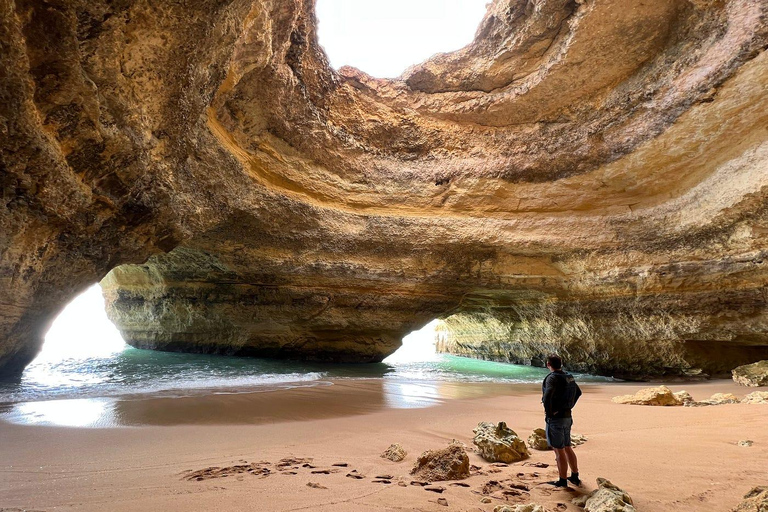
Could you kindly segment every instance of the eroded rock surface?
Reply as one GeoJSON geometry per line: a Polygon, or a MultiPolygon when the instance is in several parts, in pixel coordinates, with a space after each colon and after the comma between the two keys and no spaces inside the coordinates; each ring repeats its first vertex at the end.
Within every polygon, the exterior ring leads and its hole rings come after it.
{"type": "Polygon", "coordinates": [[[687,394],[678,396],[665,386],[660,386],[655,388],[648,388],[640,390],[636,394],[618,396],[612,398],[612,402],[620,404],[655,406],[681,406],[685,404],[690,395],[687,394]]]}
{"type": "Polygon", "coordinates": [[[740,366],[732,370],[732,377],[735,382],[742,385],[751,387],[768,386],[768,360],[763,360],[747,365],[740,366]]]}
{"type": "Polygon", "coordinates": [[[403,447],[399,444],[396,443],[389,446],[381,455],[382,458],[385,458],[394,462],[398,462],[402,461],[406,457],[407,453],[403,447]]]}
{"type": "Polygon", "coordinates": [[[530,457],[530,454],[523,440],[512,429],[508,428],[505,422],[499,422],[498,424],[487,422],[481,422],[473,431],[474,435],[473,442],[482,458],[490,462],[502,462],[507,464],[520,461],[530,457]]]}
{"type": "Polygon", "coordinates": [[[742,399],[741,403],[752,404],[768,404],[768,391],[756,391],[747,395],[742,399]]]}
{"type": "Polygon", "coordinates": [[[635,508],[632,499],[625,491],[604,478],[598,478],[597,481],[598,488],[590,493],[574,499],[573,504],[584,508],[585,512],[635,512],[635,508]]]}
{"type": "Polygon", "coordinates": [[[464,448],[461,444],[453,442],[446,448],[438,450],[431,450],[423,452],[418,458],[411,472],[415,477],[425,481],[434,481],[457,480],[469,477],[469,458],[464,448]]]}
{"type": "Polygon", "coordinates": [[[732,510],[732,512],[762,512],[768,509],[768,486],[758,486],[750,490],[744,497],[743,501],[732,510]]]}
{"type": "MultiPolygon", "coordinates": [[[[541,451],[546,451],[552,449],[547,442],[545,429],[539,428],[534,430],[528,438],[527,443],[530,448],[541,451]]],[[[572,432],[571,437],[571,446],[576,447],[587,442],[586,436],[572,432]]]]}
{"type": "Polygon", "coordinates": [[[439,346],[443,351],[480,358],[537,364],[549,351],[563,352],[571,369],[635,378],[656,375],[714,375],[768,357],[768,186],[768,72],[766,3],[749,0],[643,2],[542,0],[535,6],[512,0],[493,1],[472,45],[412,67],[396,80],[377,79],[351,68],[333,70],[317,41],[313,0],[191,0],[184,2],[65,0],[54,3],[28,1],[0,2],[0,186],[0,367],[5,374],[19,370],[33,358],[52,319],[76,293],[102,278],[110,317],[131,345],[154,349],[375,362],[397,349],[403,335],[437,317],[445,318],[439,346]]]}
{"type": "Polygon", "coordinates": [[[730,404],[740,403],[740,399],[736,395],[729,393],[714,393],[709,399],[698,401],[691,401],[684,404],[686,406],[693,407],[717,405],[730,404]]]}

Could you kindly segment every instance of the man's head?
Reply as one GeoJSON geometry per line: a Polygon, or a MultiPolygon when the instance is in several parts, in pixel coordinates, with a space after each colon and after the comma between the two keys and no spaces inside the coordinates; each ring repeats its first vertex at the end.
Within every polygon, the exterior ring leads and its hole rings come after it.
{"type": "Polygon", "coordinates": [[[554,370],[560,370],[562,367],[562,359],[557,354],[552,354],[547,357],[546,364],[549,369],[554,370]]]}

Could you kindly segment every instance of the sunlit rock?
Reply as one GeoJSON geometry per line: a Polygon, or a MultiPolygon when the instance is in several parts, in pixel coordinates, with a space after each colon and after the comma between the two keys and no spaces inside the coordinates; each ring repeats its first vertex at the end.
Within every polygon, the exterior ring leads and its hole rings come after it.
{"type": "Polygon", "coordinates": [[[685,402],[685,398],[676,396],[670,389],[665,386],[660,386],[655,388],[647,388],[640,390],[635,394],[618,396],[612,398],[612,402],[620,404],[655,406],[682,406],[685,402]]]}
{"type": "Polygon", "coordinates": [[[735,382],[744,386],[756,387],[761,386],[768,386],[768,360],[764,360],[752,364],[740,366],[732,370],[732,377],[735,382]]]}
{"type": "Polygon", "coordinates": [[[745,396],[741,401],[741,403],[752,404],[768,404],[768,391],[755,391],[745,396]]]}
{"type": "Polygon", "coordinates": [[[736,506],[731,512],[762,512],[768,509],[768,486],[758,486],[750,490],[744,497],[743,501],[736,506]]]}
{"type": "Polygon", "coordinates": [[[585,512],[635,512],[633,501],[629,495],[623,490],[604,478],[598,478],[597,481],[598,488],[590,493],[581,496],[572,500],[573,504],[584,508],[585,512]]]}
{"type": "Polygon", "coordinates": [[[530,457],[530,454],[523,440],[512,429],[508,428],[505,422],[499,422],[498,424],[487,422],[481,422],[473,431],[474,435],[473,442],[479,453],[486,461],[493,462],[513,463],[530,457]]]}
{"type": "Polygon", "coordinates": [[[463,446],[459,443],[453,442],[447,448],[436,450],[431,450],[423,452],[417,459],[415,464],[411,472],[415,477],[425,481],[434,481],[457,480],[469,477],[469,458],[463,446]]]}

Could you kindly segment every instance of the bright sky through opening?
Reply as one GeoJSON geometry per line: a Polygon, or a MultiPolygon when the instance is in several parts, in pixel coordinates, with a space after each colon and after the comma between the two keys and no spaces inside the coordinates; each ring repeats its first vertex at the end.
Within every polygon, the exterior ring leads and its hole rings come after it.
{"type": "Polygon", "coordinates": [[[317,0],[316,8],[319,42],[324,48],[333,67],[337,69],[346,65],[355,67],[375,77],[392,78],[399,76],[407,67],[422,62],[435,54],[458,50],[471,42],[486,11],[487,0],[317,0]]]}

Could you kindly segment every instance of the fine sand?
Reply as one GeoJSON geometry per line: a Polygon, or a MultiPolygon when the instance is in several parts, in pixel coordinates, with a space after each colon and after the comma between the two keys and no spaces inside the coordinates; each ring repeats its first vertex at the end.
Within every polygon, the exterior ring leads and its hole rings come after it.
{"type": "MultiPolygon", "coordinates": [[[[492,511],[496,504],[538,502],[553,510],[581,510],[570,503],[571,498],[594,489],[596,476],[608,478],[631,494],[639,511],[729,511],[752,486],[768,484],[768,406],[739,404],[695,408],[626,406],[611,403],[610,398],[648,386],[632,384],[584,385],[584,394],[575,411],[574,432],[585,434],[589,442],[577,448],[584,488],[559,491],[541,483],[556,477],[553,453],[532,451],[531,460],[497,468],[470,451],[470,463],[480,467],[460,486],[452,482],[436,483],[446,489],[440,494],[410,484],[413,461],[424,450],[445,447],[453,438],[472,446],[472,430],[479,421],[504,421],[523,438],[544,424],[537,385],[394,383],[378,380],[340,381],[333,385],[263,393],[117,402],[108,423],[127,426],[108,428],[75,428],[0,424],[0,510],[199,511],[207,510],[322,511],[449,510],[492,511]],[[398,464],[379,457],[391,443],[402,443],[409,455],[398,464]],[[752,447],[737,446],[738,440],[753,440],[752,447]],[[484,487],[492,503],[481,503],[484,487]],[[531,462],[550,464],[547,468],[531,466],[531,462]],[[449,506],[438,504],[438,498],[444,498],[449,506]]],[[[741,397],[750,391],[725,380],[694,384],[669,384],[674,391],[686,389],[698,400],[717,392],[732,392],[741,397]]]]}

